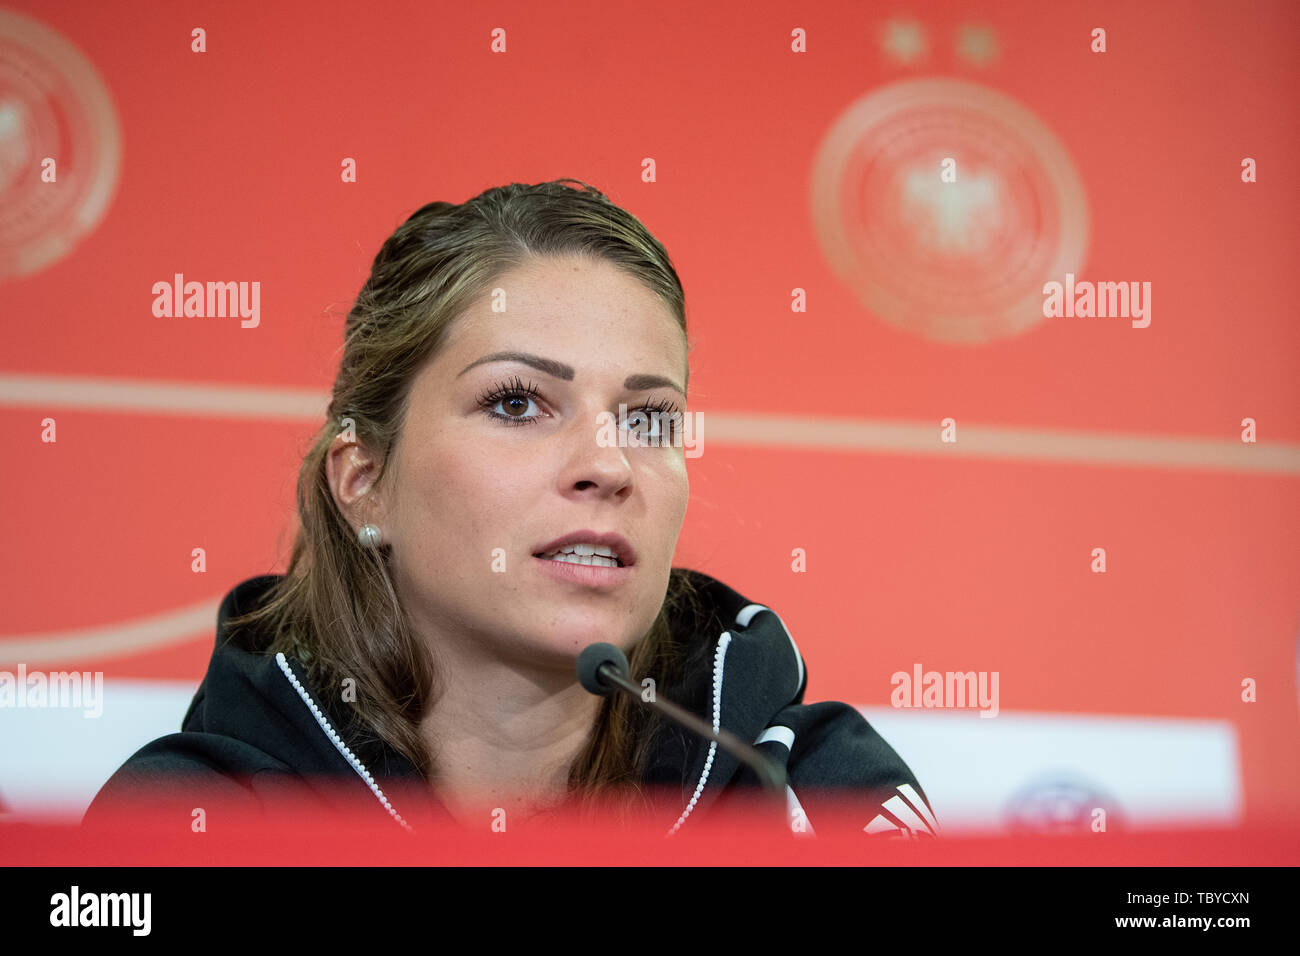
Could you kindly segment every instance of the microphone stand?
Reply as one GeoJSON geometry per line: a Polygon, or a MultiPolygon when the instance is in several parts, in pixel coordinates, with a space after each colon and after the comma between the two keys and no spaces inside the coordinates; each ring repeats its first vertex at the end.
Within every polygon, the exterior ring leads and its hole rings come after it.
{"type": "MultiPolygon", "coordinates": [[[[714,741],[756,772],[766,791],[771,795],[784,797],[788,779],[783,768],[766,759],[751,745],[723,728],[715,734],[711,726],[696,715],[668,700],[656,698],[652,706],[678,724],[708,740],[714,741]]],[[[641,699],[642,688],[623,675],[616,666],[609,663],[602,663],[597,670],[599,679],[641,699]]]]}

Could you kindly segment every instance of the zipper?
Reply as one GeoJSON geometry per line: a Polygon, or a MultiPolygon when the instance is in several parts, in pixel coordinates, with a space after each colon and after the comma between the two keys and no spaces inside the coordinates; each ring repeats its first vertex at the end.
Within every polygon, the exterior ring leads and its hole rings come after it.
{"type": "Polygon", "coordinates": [[[275,657],[277,664],[304,703],[308,706],[312,714],[333,745],[368,786],[371,791],[393,819],[409,832],[414,830],[392,806],[365,766],[351,751],[332,727],[324,714],[311,697],[308,691],[293,672],[284,653],[280,652],[275,657]]]}
{"type": "MultiPolygon", "coordinates": [[[[719,733],[722,692],[723,672],[726,652],[731,640],[730,632],[724,631],[720,637],[715,653],[713,669],[713,711],[712,730],[715,735],[719,733]]],[[[716,752],[717,743],[714,739],[710,744],[704,767],[700,779],[690,800],[676,822],[665,836],[674,835],[694,809],[706,785],[716,752]]]]}
{"type": "MultiPolygon", "coordinates": [[[[307,705],[318,724],[334,746],[367,785],[377,799],[395,821],[408,831],[414,830],[394,808],[363,763],[348,748],[292,670],[285,655],[280,651],[276,656],[276,662],[303,702],[307,705]]],[[[712,729],[715,735],[720,731],[722,688],[726,653],[732,638],[730,632],[723,632],[716,647],[713,668],[713,686],[712,729]]],[[[678,819],[664,836],[673,836],[694,810],[705,788],[717,750],[717,744],[715,740],[710,742],[705,764],[694,792],[678,819]]]]}

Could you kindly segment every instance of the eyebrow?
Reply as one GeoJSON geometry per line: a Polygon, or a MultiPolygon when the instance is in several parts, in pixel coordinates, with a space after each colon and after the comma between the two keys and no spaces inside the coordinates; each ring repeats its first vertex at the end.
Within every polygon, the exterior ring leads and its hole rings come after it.
{"type": "MultiPolygon", "coordinates": [[[[458,374],[457,379],[476,366],[491,362],[508,361],[517,362],[528,365],[556,378],[571,382],[575,376],[575,368],[561,362],[527,353],[512,351],[502,351],[483,356],[467,366],[458,374]]],[[[685,396],[687,392],[670,379],[656,374],[632,374],[624,380],[624,388],[631,391],[647,390],[659,387],[670,388],[685,396]]]]}

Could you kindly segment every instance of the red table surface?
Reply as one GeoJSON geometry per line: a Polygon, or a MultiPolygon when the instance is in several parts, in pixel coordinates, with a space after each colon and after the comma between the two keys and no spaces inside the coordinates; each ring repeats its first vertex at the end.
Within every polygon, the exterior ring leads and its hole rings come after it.
{"type": "Polygon", "coordinates": [[[851,823],[835,832],[824,824],[816,836],[788,834],[742,814],[732,814],[725,823],[695,825],[666,838],[664,828],[635,829],[598,821],[552,820],[544,826],[513,826],[505,832],[429,827],[409,833],[390,821],[299,818],[292,822],[224,818],[201,833],[182,825],[159,826],[157,819],[123,819],[112,828],[88,829],[66,823],[13,823],[0,825],[0,866],[327,866],[388,865],[411,866],[590,865],[683,866],[741,865],[926,866],[1293,866],[1300,862],[1300,825],[1294,819],[1243,828],[1144,830],[1084,834],[1011,836],[945,832],[937,839],[897,839],[853,834],[851,823]]]}

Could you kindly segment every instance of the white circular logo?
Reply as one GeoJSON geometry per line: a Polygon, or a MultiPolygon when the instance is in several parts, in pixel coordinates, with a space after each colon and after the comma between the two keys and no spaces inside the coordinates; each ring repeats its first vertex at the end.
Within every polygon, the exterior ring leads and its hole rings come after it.
{"type": "Polygon", "coordinates": [[[847,109],[828,132],[816,154],[812,177],[812,211],[816,232],[829,264],[865,307],[884,320],[931,339],[952,343],[978,343],[1018,334],[1043,320],[1043,284],[1080,270],[1088,239],[1088,212],[1083,186],[1066,150],[1033,113],[1009,97],[979,84],[949,79],[928,79],[897,82],[869,94],[847,109]]]}
{"type": "Polygon", "coordinates": [[[117,184],[121,155],[119,123],[106,87],[96,70],[72,44],[42,23],[11,11],[0,10],[0,279],[32,273],[63,257],[100,222],[117,184]],[[42,181],[42,164],[47,157],[55,161],[56,181],[42,181]]]}

